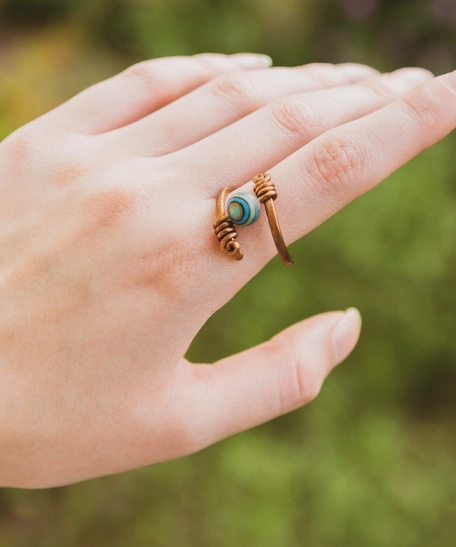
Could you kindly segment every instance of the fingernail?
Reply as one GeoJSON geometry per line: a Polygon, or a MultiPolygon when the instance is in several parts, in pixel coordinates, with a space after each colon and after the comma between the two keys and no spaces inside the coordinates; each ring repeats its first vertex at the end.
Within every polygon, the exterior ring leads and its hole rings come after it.
{"type": "Polygon", "coordinates": [[[237,54],[231,55],[231,58],[236,65],[241,68],[246,69],[266,68],[271,67],[273,63],[272,58],[266,55],[262,54],[241,53],[237,54]]]}
{"type": "Polygon", "coordinates": [[[394,71],[392,74],[399,77],[405,81],[409,84],[414,87],[418,86],[420,84],[430,80],[434,78],[434,75],[429,71],[425,69],[417,68],[404,68],[394,71]]]}
{"type": "Polygon", "coordinates": [[[379,74],[379,71],[373,68],[366,65],[359,64],[353,63],[345,63],[343,64],[337,65],[337,68],[347,77],[354,80],[359,80],[368,78],[379,74]]]}
{"type": "Polygon", "coordinates": [[[361,329],[362,321],[360,312],[355,308],[348,308],[344,315],[334,329],[332,337],[334,360],[334,366],[335,366],[342,362],[353,350],[358,340],[361,329]]]}

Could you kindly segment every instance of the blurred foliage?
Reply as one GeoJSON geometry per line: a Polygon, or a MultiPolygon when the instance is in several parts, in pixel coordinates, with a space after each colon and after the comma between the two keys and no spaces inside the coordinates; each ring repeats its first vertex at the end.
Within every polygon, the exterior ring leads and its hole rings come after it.
{"type": "MultiPolygon", "coordinates": [[[[296,321],[314,313],[355,305],[364,313],[363,339],[352,357],[329,377],[319,398],[309,406],[256,429],[228,439],[192,457],[120,475],[47,491],[4,490],[0,492],[0,547],[26,546],[41,547],[83,546],[232,547],[334,547],[351,546],[390,547],[451,546],[456,534],[456,345],[454,330],[456,307],[456,203],[454,137],[450,137],[397,172],[387,182],[355,202],[291,248],[297,265],[286,271],[276,258],[205,326],[188,353],[193,360],[214,360],[262,341],[296,321]],[[274,299],[263,296],[274,287],[274,299]]],[[[422,65],[438,73],[454,68],[456,53],[456,8],[453,0],[65,0],[0,0],[0,136],[56,105],[84,87],[142,58],[207,51],[233,52],[249,50],[270,53],[277,64],[292,65],[316,60],[334,62],[356,59],[386,71],[404,65],[422,65]]]]}

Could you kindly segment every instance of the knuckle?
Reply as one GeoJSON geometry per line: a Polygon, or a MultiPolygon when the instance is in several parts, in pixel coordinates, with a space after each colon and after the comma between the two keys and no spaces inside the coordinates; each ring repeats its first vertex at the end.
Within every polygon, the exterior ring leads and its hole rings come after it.
{"type": "Polygon", "coordinates": [[[302,406],[309,403],[317,397],[321,388],[321,382],[318,376],[315,372],[312,367],[310,367],[297,356],[293,354],[290,369],[290,380],[292,384],[290,387],[290,392],[291,396],[289,403],[294,408],[302,406]]]}
{"type": "MultiPolygon", "coordinates": [[[[154,232],[155,238],[144,241],[141,237],[139,244],[132,249],[132,259],[129,265],[130,275],[130,280],[137,286],[153,288],[154,294],[160,294],[162,298],[180,301],[182,305],[194,306],[196,302],[201,305],[201,296],[204,291],[201,285],[198,272],[194,267],[194,257],[202,255],[205,251],[205,242],[204,238],[195,239],[192,224],[187,218],[179,218],[177,213],[175,220],[170,224],[159,228],[154,232]],[[185,277],[186,283],[181,282],[185,277]]],[[[151,208],[146,205],[145,210],[151,208]]]]}
{"type": "Polygon", "coordinates": [[[310,139],[322,132],[322,122],[320,113],[310,103],[306,103],[301,99],[297,97],[288,97],[279,101],[271,106],[271,112],[274,122],[286,133],[296,137],[301,140],[305,140],[310,139]]]}
{"type": "Polygon", "coordinates": [[[212,86],[213,93],[218,97],[235,104],[239,103],[244,106],[254,107],[259,101],[259,92],[252,78],[248,77],[248,74],[238,73],[230,73],[218,77],[213,81],[212,86]]]}
{"type": "Polygon", "coordinates": [[[46,131],[39,130],[39,124],[32,123],[22,127],[11,134],[1,143],[0,147],[2,171],[13,177],[18,177],[22,180],[29,180],[31,173],[46,168],[47,178],[40,177],[36,179],[35,184],[45,186],[52,184],[56,170],[62,162],[61,153],[64,144],[56,139],[46,135],[46,131]]]}
{"type": "Polygon", "coordinates": [[[100,188],[89,193],[86,197],[84,205],[84,209],[89,220],[88,232],[95,233],[118,224],[122,221],[136,213],[140,205],[141,200],[137,190],[118,187],[100,188]]]}
{"type": "Polygon", "coordinates": [[[68,186],[80,181],[89,176],[90,172],[89,166],[83,164],[77,160],[67,159],[60,162],[60,163],[56,168],[53,176],[51,182],[53,181],[56,186],[68,186]]]}
{"type": "Polygon", "coordinates": [[[212,53],[213,54],[198,54],[193,56],[193,61],[198,64],[199,69],[203,71],[207,76],[213,76],[219,73],[223,69],[227,70],[233,68],[233,66],[231,62],[225,55],[212,53]]]}
{"type": "MultiPolygon", "coordinates": [[[[279,412],[282,414],[293,410],[307,404],[316,398],[321,390],[322,381],[317,368],[313,366],[305,359],[303,355],[299,355],[290,347],[288,355],[285,356],[284,363],[278,363],[278,370],[279,380],[277,383],[278,388],[279,412]]],[[[274,338],[266,346],[265,350],[269,352],[275,352],[274,343],[274,338]]]]}
{"type": "Polygon", "coordinates": [[[127,68],[122,74],[126,77],[137,81],[141,86],[145,88],[147,92],[155,92],[160,75],[159,73],[158,64],[153,61],[142,61],[127,68]]]}
{"type": "Polygon", "coordinates": [[[313,70],[323,71],[327,70],[331,70],[335,68],[335,65],[332,63],[318,62],[314,62],[306,65],[305,66],[306,69],[313,70]]]}
{"type": "Polygon", "coordinates": [[[360,155],[355,144],[346,139],[334,136],[331,138],[326,138],[321,140],[316,146],[313,153],[310,166],[307,166],[307,172],[315,183],[317,192],[324,195],[338,193],[349,189],[358,177],[361,164],[359,157],[360,155]]]}
{"type": "Polygon", "coordinates": [[[359,84],[361,87],[366,89],[373,95],[378,98],[383,102],[389,99],[391,95],[394,90],[402,90],[403,86],[402,86],[400,81],[396,78],[391,78],[390,75],[384,75],[379,78],[372,79],[367,81],[361,82],[359,84]]]}
{"type": "Polygon", "coordinates": [[[36,183],[45,186],[67,186],[80,180],[87,176],[90,170],[90,163],[87,156],[83,160],[74,152],[74,148],[68,145],[69,141],[43,135],[43,131],[32,125],[23,127],[12,134],[0,145],[6,164],[14,173],[23,175],[37,167],[41,169],[46,168],[46,175],[45,179],[40,178],[36,183]]]}
{"type": "Polygon", "coordinates": [[[2,148],[8,150],[8,155],[15,163],[24,164],[28,163],[43,151],[43,145],[44,143],[42,134],[37,131],[30,126],[24,126],[7,137],[2,144],[2,148]]]}
{"type": "Polygon", "coordinates": [[[318,87],[329,87],[343,82],[342,74],[338,71],[336,66],[332,64],[316,63],[307,66],[306,70],[309,76],[318,87]]]}
{"type": "Polygon", "coordinates": [[[435,97],[429,96],[428,94],[413,92],[402,99],[409,117],[417,128],[417,132],[421,134],[424,132],[432,133],[436,128],[439,121],[439,117],[438,113],[439,109],[435,101],[435,97]]]}

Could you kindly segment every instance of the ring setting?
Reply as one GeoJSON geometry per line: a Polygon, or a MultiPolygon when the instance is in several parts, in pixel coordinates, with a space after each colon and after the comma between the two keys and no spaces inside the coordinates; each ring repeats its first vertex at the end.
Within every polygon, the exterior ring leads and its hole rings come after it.
{"type": "Polygon", "coordinates": [[[260,212],[260,202],[256,196],[247,192],[238,192],[231,196],[228,201],[226,207],[228,215],[233,223],[239,225],[245,225],[245,226],[253,224],[259,218],[260,212]]]}
{"type": "Polygon", "coordinates": [[[274,201],[277,197],[277,191],[269,173],[260,173],[253,178],[254,185],[253,194],[244,191],[233,193],[227,201],[227,195],[233,192],[232,188],[224,187],[217,198],[216,207],[216,220],[214,224],[215,233],[223,253],[239,261],[243,259],[243,254],[237,241],[238,235],[235,225],[248,226],[256,222],[260,215],[261,204],[263,204],[266,212],[271,233],[279,255],[286,266],[293,264],[293,260],[289,253],[283,238],[274,205],[274,201]]]}

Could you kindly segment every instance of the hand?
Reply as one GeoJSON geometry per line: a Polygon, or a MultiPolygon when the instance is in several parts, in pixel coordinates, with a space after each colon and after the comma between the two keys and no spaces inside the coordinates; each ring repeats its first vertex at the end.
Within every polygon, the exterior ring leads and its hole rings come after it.
{"type": "Polygon", "coordinates": [[[327,373],[350,353],[359,336],[360,320],[357,311],[327,313],[295,325],[262,345],[209,366],[191,364],[182,357],[201,326],[276,254],[264,212],[256,224],[239,232],[245,260],[236,262],[221,253],[212,229],[216,197],[223,186],[252,188],[248,181],[258,172],[270,172],[279,192],[276,208],[287,243],[296,240],[453,129],[456,119],[455,76],[434,79],[403,95],[433,76],[419,68],[383,75],[361,65],[312,65],[295,68],[266,68],[264,57],[204,55],[188,58],[169,58],[142,63],[111,79],[90,88],[63,105],[15,132],[0,145],[0,485],[38,488],[60,485],[187,455],[236,432],[249,428],[303,405],[316,396],[327,373]]]}

